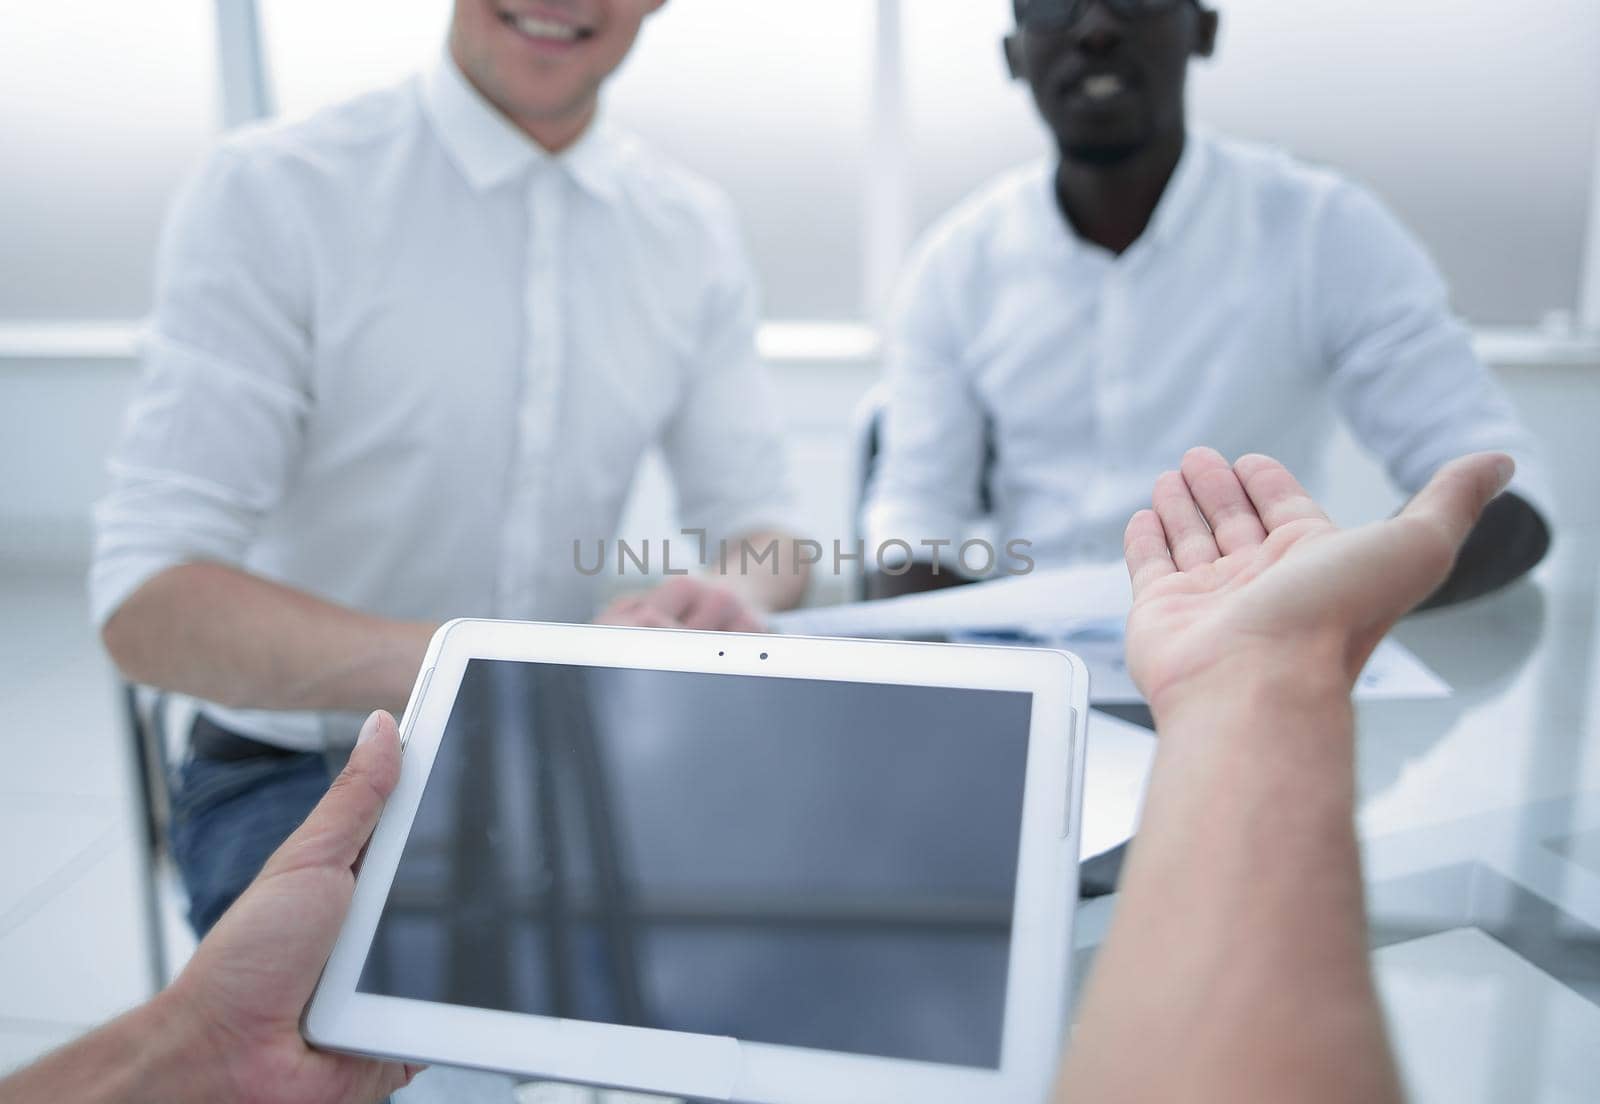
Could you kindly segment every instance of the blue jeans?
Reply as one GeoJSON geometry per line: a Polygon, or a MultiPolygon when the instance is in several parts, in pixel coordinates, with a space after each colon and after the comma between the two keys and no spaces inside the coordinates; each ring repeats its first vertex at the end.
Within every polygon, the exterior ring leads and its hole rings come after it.
{"type": "Polygon", "coordinates": [[[330,776],[322,754],[299,753],[222,761],[191,756],[180,770],[172,801],[171,850],[190,898],[190,927],[202,938],[260,871],[267,859],[303,821],[330,786],[330,776]]]}

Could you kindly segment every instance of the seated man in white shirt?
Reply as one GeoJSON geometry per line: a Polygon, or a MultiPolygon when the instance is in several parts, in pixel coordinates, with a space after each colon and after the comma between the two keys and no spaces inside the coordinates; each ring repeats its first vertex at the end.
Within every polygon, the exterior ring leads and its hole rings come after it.
{"type": "MultiPolygon", "coordinates": [[[[717,190],[597,120],[599,90],[662,0],[596,0],[535,6],[520,0],[458,0],[445,58],[425,77],[336,106],[303,123],[256,129],[227,138],[177,202],[164,239],[142,384],[112,462],[113,487],[98,508],[92,606],[108,650],[128,678],[205,701],[175,797],[174,851],[191,895],[191,923],[203,935],[327,788],[326,748],[348,746],[367,710],[403,708],[433,628],[453,616],[587,621],[601,598],[595,544],[612,538],[642,454],[658,445],[675,480],[681,523],[705,533],[673,542],[674,573],[724,538],[765,548],[786,529],[788,493],[774,408],[755,350],[756,290],[730,205],[717,190]]],[[[762,611],[795,605],[806,585],[784,538],[780,571],[769,557],[747,576],[685,579],[611,607],[608,620],[726,630],[759,628],[762,611]]]]}
{"type": "Polygon", "coordinates": [[[1000,545],[1021,539],[1040,568],[1119,557],[1122,524],[1157,478],[1194,445],[1277,455],[1324,494],[1323,456],[1337,412],[1404,491],[1415,492],[1449,459],[1485,448],[1510,452],[1520,463],[1518,483],[1487,512],[1432,604],[1463,600],[1496,589],[1534,567],[1548,547],[1547,504],[1528,436],[1449,309],[1445,285],[1417,244],[1370,194],[1330,173],[1297,163],[1281,153],[1196,133],[1185,125],[1188,60],[1213,54],[1220,16],[1195,0],[1015,0],[1016,27],[1005,52],[1057,142],[1057,157],[1005,175],[958,208],[931,232],[901,289],[887,342],[888,405],[880,460],[864,515],[869,549],[902,540],[920,553],[914,563],[888,563],[869,578],[869,595],[881,597],[966,582],[953,554],[986,504],[1000,545]]]}

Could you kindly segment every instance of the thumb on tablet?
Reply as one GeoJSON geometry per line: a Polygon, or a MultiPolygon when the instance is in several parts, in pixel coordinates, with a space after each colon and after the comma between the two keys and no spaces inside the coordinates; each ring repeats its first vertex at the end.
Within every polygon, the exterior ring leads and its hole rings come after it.
{"type": "Polygon", "coordinates": [[[411,1079],[415,1068],[311,1050],[300,1037],[299,1022],[350,906],[355,883],[352,870],[399,778],[401,756],[396,725],[391,715],[380,711],[368,718],[350,761],[302,825],[267,862],[262,872],[202,942],[181,976],[162,996],[177,1022],[194,1025],[198,1037],[228,1041],[215,1053],[216,1065],[226,1073],[225,1083],[273,1087],[272,1099],[303,1101],[377,1099],[411,1079]]]}
{"type": "Polygon", "coordinates": [[[364,724],[355,749],[346,766],[304,822],[267,863],[264,871],[270,874],[287,865],[352,867],[372,834],[387,799],[398,781],[401,755],[396,721],[388,712],[380,710],[370,715],[364,724]]]}

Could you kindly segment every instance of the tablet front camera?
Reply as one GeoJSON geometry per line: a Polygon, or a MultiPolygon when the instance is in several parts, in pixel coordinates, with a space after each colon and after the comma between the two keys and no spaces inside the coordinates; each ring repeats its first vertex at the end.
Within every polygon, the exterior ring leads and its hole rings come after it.
{"type": "Polygon", "coordinates": [[[762,652],[759,657],[762,660],[766,660],[768,657],[768,653],[762,652]]]}

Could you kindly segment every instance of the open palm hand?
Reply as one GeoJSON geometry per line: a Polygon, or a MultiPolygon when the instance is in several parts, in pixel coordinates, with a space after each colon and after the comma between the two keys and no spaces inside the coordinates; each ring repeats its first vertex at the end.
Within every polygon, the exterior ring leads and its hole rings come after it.
{"type": "Polygon", "coordinates": [[[1315,662],[1320,670],[1332,666],[1347,693],[1372,650],[1392,625],[1445,581],[1460,546],[1488,503],[1505,485],[1514,470],[1508,456],[1481,453],[1447,464],[1396,518],[1351,530],[1339,530],[1282,464],[1261,455],[1246,456],[1231,465],[1213,449],[1194,449],[1185,456],[1180,471],[1167,473],[1156,482],[1152,510],[1141,511],[1128,525],[1124,547],[1135,595],[1127,633],[1129,670],[1158,716],[1188,692],[1207,692],[1265,666],[1283,675],[1283,664],[1315,662]]]}

